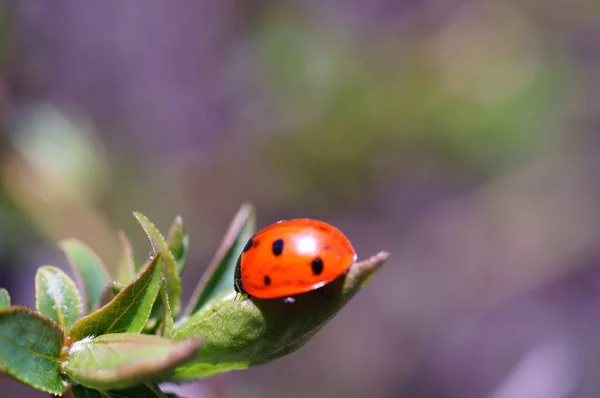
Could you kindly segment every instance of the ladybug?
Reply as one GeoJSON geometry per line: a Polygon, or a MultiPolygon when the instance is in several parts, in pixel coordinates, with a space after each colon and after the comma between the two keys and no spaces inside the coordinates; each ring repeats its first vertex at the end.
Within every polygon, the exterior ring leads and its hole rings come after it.
{"type": "Polygon", "coordinates": [[[262,299],[285,298],[294,301],[291,297],[320,288],[343,275],[356,260],[356,253],[348,238],[337,228],[325,222],[313,219],[298,219],[282,220],[259,231],[249,239],[237,261],[234,277],[235,292],[262,299]]]}

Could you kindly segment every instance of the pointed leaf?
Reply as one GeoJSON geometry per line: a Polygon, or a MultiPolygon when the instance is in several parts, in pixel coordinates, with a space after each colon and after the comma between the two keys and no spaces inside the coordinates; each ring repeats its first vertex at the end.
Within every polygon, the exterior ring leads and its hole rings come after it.
{"type": "Polygon", "coordinates": [[[139,332],[143,329],[159,291],[161,272],[161,264],[158,254],[139,275],[128,285],[108,304],[96,311],[82,318],[73,325],[70,335],[74,341],[90,336],[96,336],[111,333],[139,332]]]}
{"type": "Polygon", "coordinates": [[[168,233],[167,238],[168,246],[174,257],[177,263],[178,274],[181,275],[184,269],[187,259],[189,248],[189,236],[184,234],[182,217],[177,215],[168,233]]]}
{"type": "Polygon", "coordinates": [[[117,389],[131,387],[145,382],[159,380],[162,375],[196,355],[202,343],[202,339],[175,341],[156,336],[125,333],[120,334],[109,334],[93,338],[89,338],[73,343],[69,351],[67,359],[63,364],[63,371],[76,383],[86,387],[104,390],[109,389],[117,389]]]}
{"type": "Polygon", "coordinates": [[[43,391],[54,394],[61,394],[66,388],[59,374],[59,360],[63,339],[63,334],[59,326],[51,320],[23,307],[12,307],[0,310],[0,367],[6,373],[26,384],[43,391]]]}
{"type": "Polygon", "coordinates": [[[65,254],[74,272],[80,279],[85,292],[88,312],[92,310],[97,304],[103,289],[110,278],[102,261],[90,247],[75,239],[65,239],[58,244],[65,254]]]}
{"type": "Polygon", "coordinates": [[[169,248],[167,243],[162,235],[153,223],[144,215],[138,212],[134,212],[134,215],[140,225],[143,229],[151,245],[153,254],[160,253],[164,263],[164,273],[166,277],[168,294],[173,313],[177,314],[180,308],[181,282],[177,269],[177,264],[175,259],[169,248]]]}
{"type": "Polygon", "coordinates": [[[36,308],[39,313],[48,317],[56,322],[65,329],[70,327],[73,323],[82,313],[82,302],[77,287],[70,277],[58,268],[51,266],[43,266],[38,269],[35,277],[36,303],[36,308]]]}
{"type": "Polygon", "coordinates": [[[100,308],[104,306],[114,299],[124,288],[124,285],[118,282],[111,280],[110,279],[102,292],[97,306],[95,310],[100,308]]]}
{"type": "Polygon", "coordinates": [[[174,339],[185,339],[200,335],[205,336],[206,340],[203,350],[191,361],[177,368],[169,381],[192,380],[231,370],[243,369],[251,366],[268,362],[293,352],[302,346],[346,304],[374,274],[390,255],[382,252],[367,260],[353,264],[347,274],[318,290],[296,296],[292,303],[281,300],[235,299],[235,293],[214,298],[202,309],[186,320],[182,320],[174,332],[174,339]]]}
{"type": "Polygon", "coordinates": [[[164,393],[158,393],[146,386],[142,385],[120,390],[102,391],[87,388],[80,385],[74,385],[72,391],[75,398],[162,398],[169,397],[169,395],[164,393]]]}
{"type": "Polygon", "coordinates": [[[179,255],[176,259],[178,266],[179,273],[180,275],[184,272],[187,262],[189,254],[190,240],[190,239],[189,235],[185,234],[182,239],[181,246],[181,251],[179,255]]]}
{"type": "Polygon", "coordinates": [[[161,331],[161,335],[168,338],[172,338],[174,327],[174,322],[167,293],[166,289],[166,285],[164,281],[161,285],[160,292],[160,297],[162,298],[163,306],[163,318],[161,326],[162,330],[161,331]]]}
{"type": "Polygon", "coordinates": [[[7,290],[3,288],[0,288],[0,309],[10,307],[11,303],[10,295],[9,294],[7,290]]]}
{"type": "MultiPolygon", "coordinates": [[[[150,316],[142,332],[142,333],[147,334],[155,334],[159,326],[164,314],[162,295],[159,293],[151,311],[150,316]]],[[[161,277],[161,283],[164,283],[166,289],[166,279],[163,271],[163,275],[161,277]]],[[[163,269],[164,271],[164,263],[162,263],[163,269]]]]}
{"type": "Polygon", "coordinates": [[[136,265],[135,256],[129,240],[123,231],[119,231],[119,237],[121,245],[121,254],[118,265],[118,281],[124,284],[128,284],[135,277],[136,273],[136,265]]]}
{"type": "Polygon", "coordinates": [[[239,209],[231,223],[215,255],[196,288],[188,305],[184,314],[189,315],[194,313],[204,306],[209,300],[219,295],[225,294],[234,291],[233,279],[236,262],[245,244],[255,232],[256,225],[254,208],[249,204],[245,203],[239,209]]]}

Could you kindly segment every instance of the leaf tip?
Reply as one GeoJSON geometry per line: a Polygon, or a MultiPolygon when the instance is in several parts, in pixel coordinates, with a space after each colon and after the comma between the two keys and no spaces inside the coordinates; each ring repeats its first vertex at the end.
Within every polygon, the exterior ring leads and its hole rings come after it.
{"type": "Polygon", "coordinates": [[[141,223],[143,219],[148,218],[141,212],[137,211],[133,211],[132,213],[134,217],[139,222],[137,223],[141,223]]]}
{"type": "Polygon", "coordinates": [[[380,251],[380,252],[364,260],[357,262],[357,264],[359,264],[364,268],[377,268],[384,264],[383,263],[389,259],[390,255],[390,253],[386,251],[380,251]]]}
{"type": "Polygon", "coordinates": [[[121,229],[120,228],[117,232],[118,237],[121,243],[128,243],[129,241],[129,240],[125,232],[121,229]]]}
{"type": "Polygon", "coordinates": [[[11,304],[11,301],[10,296],[8,290],[4,288],[0,288],[0,309],[5,308],[9,308],[11,304]]]}
{"type": "Polygon", "coordinates": [[[64,238],[66,239],[59,240],[57,244],[61,250],[65,251],[68,250],[69,247],[76,243],[77,240],[74,238],[64,238]]]}
{"type": "Polygon", "coordinates": [[[251,202],[243,202],[238,211],[238,214],[240,214],[246,217],[254,216],[256,212],[255,208],[251,202]]]}
{"type": "Polygon", "coordinates": [[[356,262],[352,265],[346,278],[345,287],[344,289],[349,298],[359,291],[374,275],[381,267],[389,257],[390,253],[386,251],[382,251],[364,260],[356,262]]]}
{"type": "Polygon", "coordinates": [[[357,274],[367,275],[371,275],[378,271],[381,266],[389,259],[390,253],[386,251],[381,251],[374,255],[369,258],[357,262],[352,265],[352,269],[354,269],[357,274]]]}

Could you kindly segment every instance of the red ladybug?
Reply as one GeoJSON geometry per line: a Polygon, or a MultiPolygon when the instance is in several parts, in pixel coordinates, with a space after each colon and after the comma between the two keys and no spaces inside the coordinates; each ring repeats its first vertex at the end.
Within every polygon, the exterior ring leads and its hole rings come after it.
{"type": "Polygon", "coordinates": [[[322,221],[304,218],[279,221],[257,232],[246,244],[237,261],[234,278],[234,284],[236,292],[263,299],[285,298],[317,289],[331,282],[344,274],[356,259],[356,253],[348,238],[337,228],[322,221]]]}

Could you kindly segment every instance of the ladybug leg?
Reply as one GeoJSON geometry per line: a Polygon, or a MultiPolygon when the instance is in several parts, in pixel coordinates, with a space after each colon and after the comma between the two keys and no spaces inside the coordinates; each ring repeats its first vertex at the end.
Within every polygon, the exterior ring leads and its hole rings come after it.
{"type": "Polygon", "coordinates": [[[236,292],[234,299],[234,301],[242,301],[250,297],[245,293],[241,292],[236,292]]]}
{"type": "Polygon", "coordinates": [[[331,300],[333,297],[330,295],[326,293],[328,293],[325,288],[322,288],[318,289],[319,294],[327,301],[331,300]]]}

